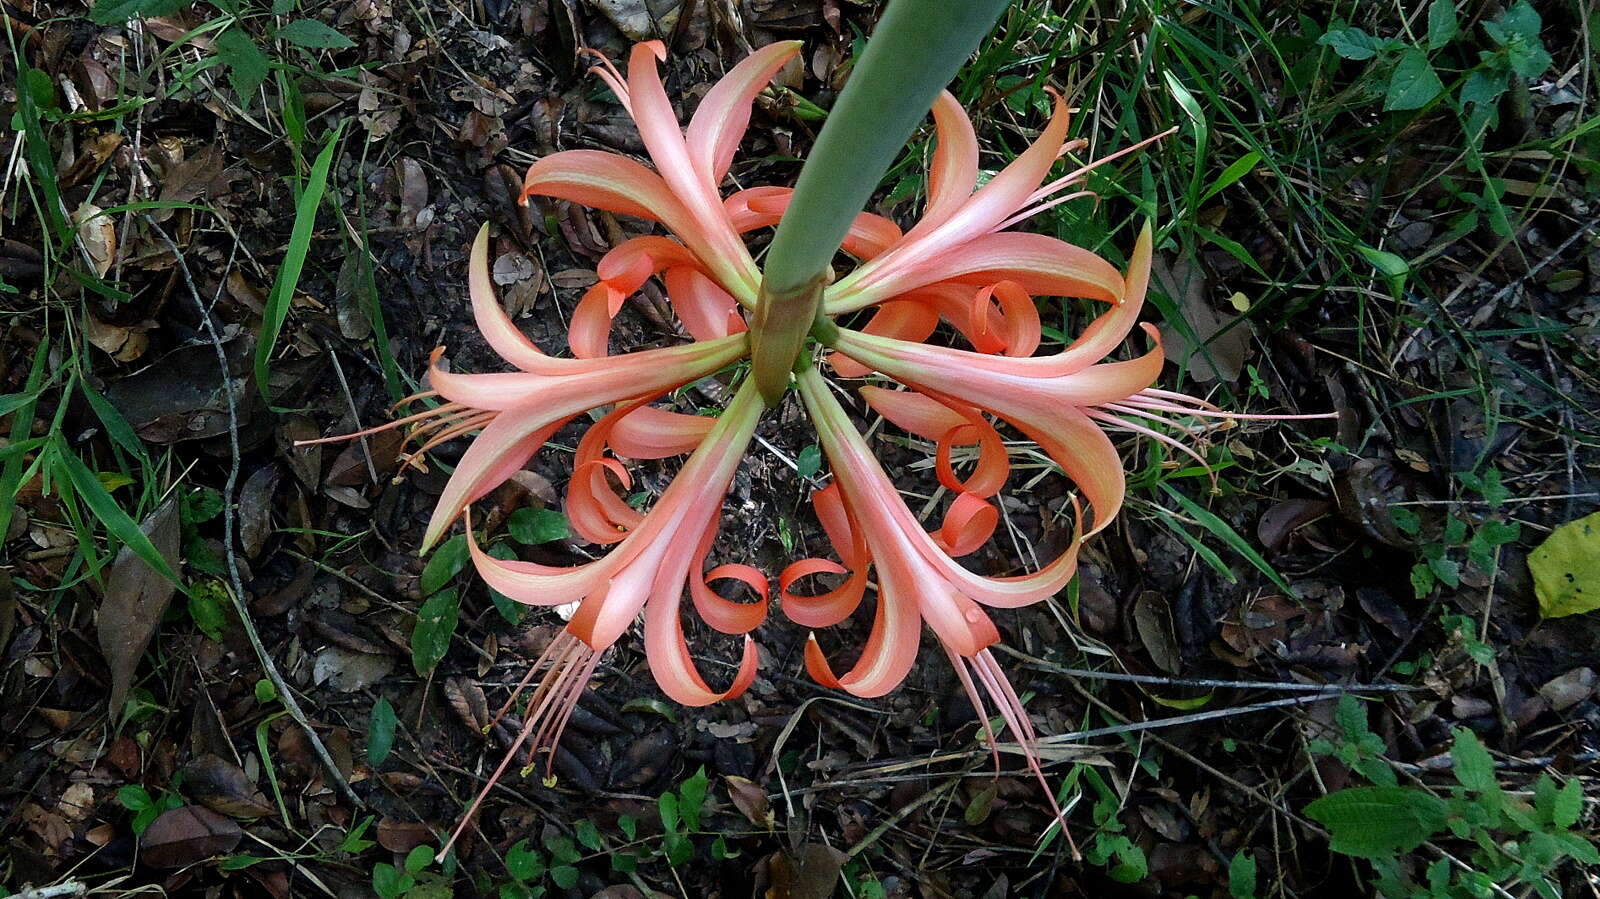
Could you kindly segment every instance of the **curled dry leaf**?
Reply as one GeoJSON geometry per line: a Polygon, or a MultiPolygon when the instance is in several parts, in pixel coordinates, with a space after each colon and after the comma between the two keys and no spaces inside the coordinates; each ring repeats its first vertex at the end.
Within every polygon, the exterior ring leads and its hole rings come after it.
{"type": "MultiPolygon", "coordinates": [[[[99,645],[106,659],[111,677],[110,709],[114,717],[119,716],[140,659],[156,630],[175,590],[174,584],[152,568],[129,548],[125,547],[119,551],[107,578],[106,594],[99,608],[97,626],[99,645]]],[[[146,519],[141,528],[170,567],[177,570],[180,532],[177,501],[169,499],[146,519]]]]}
{"type": "Polygon", "coordinates": [[[452,709],[465,726],[474,734],[481,735],[485,733],[490,719],[490,715],[484,691],[472,679],[464,677],[452,677],[446,680],[444,687],[446,697],[452,709]]]}
{"type": "Polygon", "coordinates": [[[202,806],[185,806],[164,813],[155,819],[140,838],[141,861],[156,868],[174,868],[186,866],[232,851],[242,839],[242,830],[234,821],[202,806]]]}
{"type": "Polygon", "coordinates": [[[722,778],[734,806],[755,826],[764,828],[770,831],[774,826],[775,821],[769,800],[764,790],[748,779],[732,775],[722,778]]]}
{"type": "Polygon", "coordinates": [[[115,257],[117,243],[115,224],[100,207],[86,201],[77,207],[72,216],[76,228],[79,244],[82,248],[97,277],[103,277],[109,270],[115,257]]]}

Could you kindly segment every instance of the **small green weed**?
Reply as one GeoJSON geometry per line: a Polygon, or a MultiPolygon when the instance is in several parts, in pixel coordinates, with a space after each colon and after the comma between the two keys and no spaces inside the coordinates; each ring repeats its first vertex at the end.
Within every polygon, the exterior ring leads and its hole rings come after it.
{"type": "Polygon", "coordinates": [[[1336,757],[1372,783],[1331,793],[1306,805],[1305,814],[1330,830],[1332,850],[1368,861],[1374,875],[1374,885],[1381,895],[1414,899],[1471,899],[1523,889],[1548,899],[1560,899],[1559,886],[1548,876],[1566,859],[1590,866],[1600,864],[1600,854],[1587,836],[1574,830],[1583,812],[1583,786],[1574,778],[1561,784],[1545,773],[1534,782],[1530,803],[1526,793],[1509,793],[1500,785],[1492,757],[1474,733],[1461,727],[1454,730],[1450,757],[1456,782],[1443,796],[1423,785],[1401,785],[1394,769],[1382,757],[1383,741],[1368,728],[1366,710],[1351,696],[1342,697],[1337,716],[1342,740],[1315,740],[1309,745],[1312,753],[1336,757]],[[1413,853],[1434,839],[1453,839],[1470,846],[1464,866],[1443,855],[1425,866],[1413,853]]]}

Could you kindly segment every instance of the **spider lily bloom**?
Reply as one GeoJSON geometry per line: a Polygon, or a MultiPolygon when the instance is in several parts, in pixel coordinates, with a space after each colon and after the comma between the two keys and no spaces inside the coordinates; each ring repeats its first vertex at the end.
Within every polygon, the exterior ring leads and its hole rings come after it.
{"type": "MultiPolygon", "coordinates": [[[[662,277],[668,298],[686,331],[697,340],[708,340],[747,330],[738,310],[754,308],[761,276],[744,244],[743,233],[776,224],[788,202],[789,188],[759,187],[722,197],[719,190],[748,124],[754,98],[802,47],[797,40],[766,45],[735,66],[704,96],[685,131],[681,129],[657,72],[656,61],[665,59],[665,45],[653,40],[633,47],[626,77],[597,51],[585,50],[600,61],[596,71],[636,123],[655,171],[619,154],[587,150],[561,151],[534,162],[525,176],[522,200],[542,195],[659,222],[677,238],[648,235],[629,239],[610,250],[596,267],[600,281],[590,288],[574,312],[568,341],[576,357],[605,356],[611,322],[627,298],[652,276],[662,277]]],[[[881,217],[862,212],[845,242],[844,249],[863,260],[883,251],[902,236],[897,226],[881,217]]]]}
{"type": "MultiPolygon", "coordinates": [[[[989,649],[1000,640],[998,631],[982,606],[1017,607],[1042,600],[1058,592],[1074,574],[1081,534],[1056,558],[1032,575],[1010,578],[990,578],[968,571],[951,558],[951,544],[962,538],[938,537],[924,530],[816,369],[808,369],[798,377],[798,389],[833,471],[834,484],[814,495],[818,514],[846,566],[815,558],[794,563],[779,578],[784,614],[806,627],[833,626],[852,613],[863,599],[868,564],[876,574],[877,608],[869,639],[856,665],[842,676],[835,674],[813,634],[804,649],[807,670],[818,683],[864,697],[881,696],[901,684],[917,658],[922,623],[933,631],[968,694],[999,765],[999,744],[989,726],[985,695],[1014,733],[1031,771],[1041,781],[1058,819],[1063,815],[1046,783],[1034,745],[1037,737],[1025,708],[989,649]],[[795,596],[788,589],[799,577],[824,572],[843,573],[848,565],[852,577],[840,587],[819,597],[795,596]]],[[[968,551],[985,541],[995,525],[991,507],[969,494],[959,495],[944,526],[971,533],[968,551]],[[990,516],[971,516],[972,503],[990,511],[990,516]]]]}
{"type": "MultiPolygon", "coordinates": [[[[921,220],[898,241],[825,290],[823,310],[831,316],[879,305],[880,309],[864,332],[915,341],[926,339],[941,316],[965,336],[979,352],[1028,357],[1039,346],[1037,311],[1030,300],[1035,296],[1083,297],[1114,303],[1122,301],[1123,279],[1115,267],[1092,252],[1046,235],[1003,231],[1038,213],[1089,192],[1065,190],[1081,185],[1090,171],[1171,133],[1165,131],[1044,184],[1058,156],[1079,144],[1066,142],[1069,109],[1059,96],[1049,125],[1031,146],[977,190],[979,155],[973,124],[954,96],[944,91],[933,106],[936,143],[929,170],[929,197],[921,220]]],[[[842,376],[855,377],[864,373],[857,365],[833,359],[842,376]]]]}
{"type": "MultiPolygon", "coordinates": [[[[758,652],[748,633],[766,618],[767,580],[759,571],[745,565],[726,565],[701,573],[716,534],[725,495],[750,441],[763,405],[752,381],[747,381],[720,417],[713,420],[696,449],[652,509],[638,517],[606,557],[580,566],[562,567],[496,559],[482,551],[468,527],[470,555],[482,580],[514,601],[545,607],[578,601],[578,607],[561,634],[539,658],[495,719],[504,714],[539,673],[519,735],[442,850],[446,853],[523,745],[530,742],[534,753],[548,749],[552,758],[566,723],[605,652],[643,612],[648,665],[665,695],[685,706],[701,706],[740,695],[755,678],[758,652]],[[701,619],[720,632],[745,636],[743,658],[730,686],[721,692],[707,686],[690,657],[680,618],[681,599],[686,589],[701,619]],[[738,603],[714,593],[708,582],[726,579],[740,580],[759,595],[756,603],[738,603]]],[[[616,419],[630,417],[635,410],[624,408],[616,419]]]]}

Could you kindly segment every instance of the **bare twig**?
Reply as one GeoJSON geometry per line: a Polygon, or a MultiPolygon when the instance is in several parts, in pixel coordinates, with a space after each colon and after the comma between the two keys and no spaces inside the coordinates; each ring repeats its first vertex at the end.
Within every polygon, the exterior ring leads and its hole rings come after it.
{"type": "Polygon", "coordinates": [[[225,557],[230,581],[230,597],[242,627],[262,667],[289,715],[304,731],[312,748],[340,792],[358,809],[366,805],[354,792],[311,724],[260,638],[244,600],[244,589],[238,566],[235,548],[236,512],[234,501],[241,465],[238,415],[226,351],[181,250],[160,226],[148,216],[143,216],[147,225],[174,256],[199,314],[201,327],[216,353],[227,407],[230,461],[224,492],[225,501],[223,507],[225,557]]]}

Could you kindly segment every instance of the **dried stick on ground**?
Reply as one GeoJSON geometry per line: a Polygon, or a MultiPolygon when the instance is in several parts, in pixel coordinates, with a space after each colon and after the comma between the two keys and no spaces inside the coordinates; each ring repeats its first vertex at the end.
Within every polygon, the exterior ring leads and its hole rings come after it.
{"type": "Polygon", "coordinates": [[[365,807],[363,801],[355,794],[298,703],[292,691],[262,642],[244,602],[244,590],[237,562],[235,546],[236,511],[234,501],[240,469],[237,404],[233,393],[226,351],[211,319],[210,310],[200,295],[184,256],[172,239],[149,216],[143,216],[146,224],[174,256],[197,309],[201,327],[215,350],[220,370],[222,387],[227,404],[230,463],[225,485],[223,509],[225,558],[230,580],[230,597],[242,627],[262,667],[289,715],[305,732],[312,748],[340,792],[357,808],[365,807]]]}

